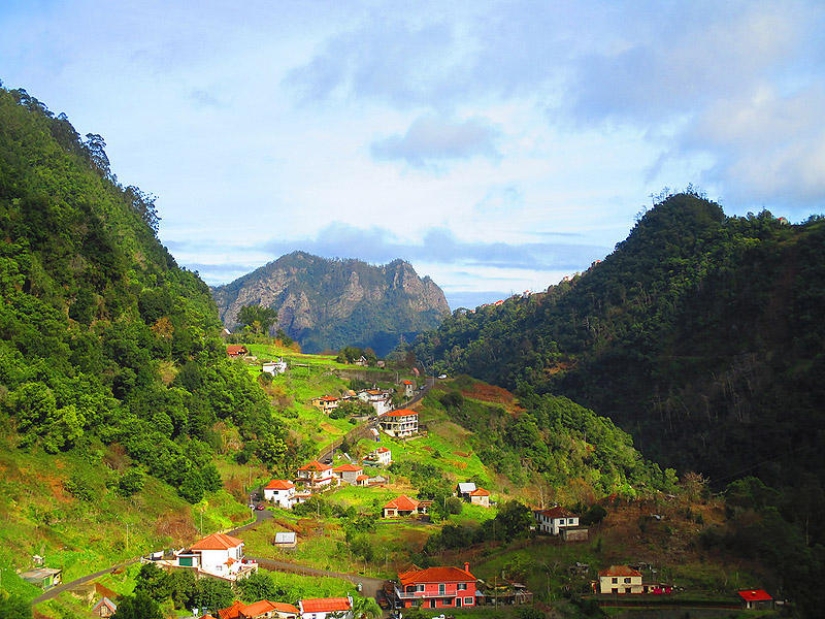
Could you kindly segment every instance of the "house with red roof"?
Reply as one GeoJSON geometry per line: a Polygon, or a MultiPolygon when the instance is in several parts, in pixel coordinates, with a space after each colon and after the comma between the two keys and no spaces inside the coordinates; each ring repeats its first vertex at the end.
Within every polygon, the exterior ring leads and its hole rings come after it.
{"type": "Polygon", "coordinates": [[[389,448],[381,446],[371,452],[364,457],[364,463],[383,466],[389,466],[392,461],[392,454],[389,448]]]}
{"type": "Polygon", "coordinates": [[[337,397],[329,395],[326,395],[312,399],[312,405],[318,408],[326,414],[328,414],[339,406],[340,401],[337,397]]]}
{"type": "Polygon", "coordinates": [[[351,463],[347,463],[334,468],[333,472],[338,479],[352,485],[358,485],[358,477],[363,475],[363,467],[351,463]]]}
{"type": "Polygon", "coordinates": [[[298,608],[289,604],[278,602],[272,602],[268,600],[263,600],[246,605],[239,601],[235,601],[232,606],[218,611],[218,619],[297,619],[301,613],[298,608]]]}
{"type": "Polygon", "coordinates": [[[401,386],[403,390],[403,394],[405,398],[413,398],[415,391],[415,384],[410,380],[401,380],[401,386]]]}
{"type": "Polygon", "coordinates": [[[226,350],[228,356],[234,358],[242,357],[250,353],[244,345],[227,345],[226,350]]]}
{"type": "Polygon", "coordinates": [[[579,517],[558,506],[548,509],[534,511],[534,518],[536,522],[538,532],[553,535],[559,535],[564,529],[579,526],[579,517]]]}
{"type": "Polygon", "coordinates": [[[215,533],[197,542],[188,548],[175,553],[175,565],[179,567],[192,568],[201,573],[230,580],[234,580],[245,577],[257,570],[258,566],[256,562],[244,558],[244,544],[242,540],[220,533],[215,533]]]}
{"type": "Polygon", "coordinates": [[[478,505],[484,507],[490,507],[490,498],[491,494],[488,490],[481,488],[477,488],[469,493],[469,502],[473,505],[478,505]]]}
{"type": "Polygon", "coordinates": [[[315,598],[299,600],[298,605],[301,619],[325,619],[328,617],[332,617],[344,619],[353,619],[353,601],[351,597],[324,598],[315,598]]]}
{"type": "Polygon", "coordinates": [[[477,579],[469,572],[469,563],[465,563],[463,569],[456,567],[433,567],[421,570],[412,570],[398,575],[398,582],[394,590],[397,605],[403,608],[417,607],[435,609],[447,609],[471,607],[475,607],[477,592],[477,579]]]}
{"type": "Polygon", "coordinates": [[[738,591],[738,594],[743,603],[744,608],[750,610],[766,610],[773,609],[773,600],[772,596],[762,589],[749,589],[738,591]]]}
{"type": "Polygon", "coordinates": [[[604,594],[637,594],[644,593],[645,589],[642,582],[642,573],[626,565],[615,565],[599,572],[599,593],[604,594]]]}
{"type": "Polygon", "coordinates": [[[327,486],[332,483],[334,476],[332,466],[315,460],[299,468],[297,472],[297,483],[302,483],[313,489],[320,489],[327,486]]]}
{"type": "Polygon", "coordinates": [[[398,409],[379,415],[378,421],[383,431],[392,436],[398,438],[402,438],[412,436],[418,433],[418,428],[419,424],[417,412],[409,409],[398,409]]]}
{"type": "Polygon", "coordinates": [[[297,500],[295,495],[296,491],[295,486],[291,481],[278,479],[273,479],[263,489],[264,500],[271,502],[285,509],[291,509],[297,500]]]}
{"type": "Polygon", "coordinates": [[[385,504],[383,508],[383,517],[388,518],[407,517],[420,513],[420,502],[404,495],[401,495],[385,504]]]}

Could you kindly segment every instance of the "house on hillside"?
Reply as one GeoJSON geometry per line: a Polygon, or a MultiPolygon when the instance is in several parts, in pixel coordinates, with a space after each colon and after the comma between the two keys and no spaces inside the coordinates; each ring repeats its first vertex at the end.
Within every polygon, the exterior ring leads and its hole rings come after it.
{"type": "Polygon", "coordinates": [[[412,436],[418,433],[419,429],[418,412],[408,409],[399,409],[379,415],[378,422],[384,432],[391,436],[398,438],[403,438],[412,436]]]}
{"type": "Polygon", "coordinates": [[[329,486],[333,481],[334,477],[332,466],[315,460],[297,469],[297,482],[302,483],[314,490],[318,490],[329,486]]]}
{"type": "Polygon", "coordinates": [[[403,396],[406,398],[412,398],[415,393],[415,384],[410,380],[401,380],[401,387],[403,391],[403,396]]]}
{"type": "Polygon", "coordinates": [[[334,468],[333,472],[338,479],[352,485],[358,485],[358,478],[363,475],[363,467],[351,463],[347,463],[334,468]]]}
{"type": "Polygon", "coordinates": [[[279,602],[272,602],[268,600],[262,600],[249,604],[245,604],[236,600],[232,606],[218,611],[218,619],[297,619],[300,615],[299,609],[292,605],[279,602]]]}
{"type": "Polygon", "coordinates": [[[774,606],[774,602],[772,596],[762,589],[749,589],[747,590],[739,590],[738,594],[743,603],[743,607],[748,610],[771,610],[774,606]]]}
{"type": "Polygon", "coordinates": [[[325,619],[328,617],[334,617],[337,619],[353,619],[353,601],[351,597],[326,598],[315,598],[299,600],[298,605],[301,619],[325,619]]]}
{"type": "Polygon", "coordinates": [[[109,598],[104,596],[92,609],[92,613],[95,617],[99,617],[102,619],[107,619],[113,616],[117,609],[117,604],[109,598]]]}
{"type": "Polygon", "coordinates": [[[416,515],[420,513],[420,502],[404,495],[401,495],[385,504],[383,508],[382,513],[384,518],[389,518],[406,517],[416,515]]]}
{"type": "Polygon", "coordinates": [[[277,362],[266,362],[262,364],[262,372],[272,375],[284,374],[287,369],[287,363],[280,358],[277,362]]]}
{"type": "Polygon", "coordinates": [[[296,491],[295,486],[291,481],[278,479],[273,479],[263,489],[264,500],[271,502],[285,509],[291,509],[297,500],[295,497],[296,491]]]}
{"type": "Polygon", "coordinates": [[[469,501],[469,497],[471,492],[475,491],[477,488],[476,484],[472,482],[459,482],[456,487],[456,496],[466,501],[469,501]]]}
{"type": "Polygon", "coordinates": [[[471,608],[476,606],[477,591],[476,587],[477,579],[469,571],[469,564],[465,563],[463,569],[455,567],[433,567],[421,570],[415,569],[398,575],[398,580],[394,590],[396,605],[402,608],[419,607],[423,609],[446,609],[471,608]]]}
{"type": "Polygon", "coordinates": [[[625,565],[616,565],[608,568],[599,572],[599,587],[598,592],[602,594],[640,594],[646,592],[643,585],[641,572],[625,565]]]}
{"type": "Polygon", "coordinates": [[[559,535],[567,528],[579,527],[579,517],[558,506],[551,507],[553,508],[542,510],[534,510],[533,514],[535,519],[538,532],[553,535],[559,535]]]}
{"type": "Polygon", "coordinates": [[[312,399],[312,405],[318,408],[326,414],[328,414],[339,406],[340,401],[337,397],[329,395],[326,395],[312,399]]]}
{"type": "Polygon", "coordinates": [[[62,583],[62,569],[56,568],[39,567],[19,574],[20,578],[29,583],[39,587],[44,590],[47,590],[62,583]]]}
{"type": "Polygon", "coordinates": [[[392,392],[380,389],[366,389],[358,392],[357,395],[358,399],[371,405],[377,415],[382,415],[392,409],[392,392]]]}
{"type": "Polygon", "coordinates": [[[469,493],[469,500],[470,504],[485,507],[490,507],[490,498],[491,494],[488,490],[481,488],[477,488],[469,493]]]}
{"type": "Polygon", "coordinates": [[[227,345],[226,350],[228,356],[232,358],[237,358],[242,357],[249,354],[248,349],[243,345],[227,345]]]}
{"type": "Polygon", "coordinates": [[[382,446],[372,451],[364,457],[364,463],[382,466],[389,466],[392,461],[391,449],[382,446]]]}
{"type": "Polygon", "coordinates": [[[175,563],[176,567],[192,568],[199,573],[218,577],[228,580],[235,580],[243,578],[256,571],[258,567],[257,563],[244,557],[244,544],[242,540],[222,533],[215,533],[197,542],[188,548],[175,553],[175,563]]]}

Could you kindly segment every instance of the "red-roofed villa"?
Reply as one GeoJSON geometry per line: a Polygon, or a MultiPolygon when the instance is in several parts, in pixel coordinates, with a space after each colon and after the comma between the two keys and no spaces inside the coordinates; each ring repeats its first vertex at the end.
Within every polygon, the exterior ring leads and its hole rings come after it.
{"type": "Polygon", "coordinates": [[[328,616],[345,619],[352,619],[353,615],[353,599],[349,597],[325,598],[312,598],[298,601],[300,616],[304,619],[326,619],[328,616]]]}
{"type": "Polygon", "coordinates": [[[476,587],[477,579],[469,571],[469,563],[464,563],[464,569],[453,567],[433,567],[421,570],[414,570],[398,575],[398,583],[394,591],[398,607],[407,608],[415,606],[434,609],[474,607],[476,603],[476,587]]]}
{"type": "Polygon", "coordinates": [[[175,558],[177,567],[184,567],[193,568],[198,572],[231,580],[245,577],[257,570],[258,566],[256,562],[244,558],[243,541],[234,537],[220,533],[215,533],[193,544],[189,549],[185,549],[177,553],[175,558]]]}

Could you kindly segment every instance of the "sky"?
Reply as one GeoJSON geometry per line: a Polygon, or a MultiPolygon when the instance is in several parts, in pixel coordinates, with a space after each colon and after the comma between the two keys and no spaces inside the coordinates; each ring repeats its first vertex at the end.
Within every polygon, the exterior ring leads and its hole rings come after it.
{"type": "Polygon", "coordinates": [[[728,216],[768,210],[795,222],[825,211],[825,8],[821,0],[552,1],[206,0],[3,0],[0,4],[0,79],[6,89],[23,88],[56,114],[64,112],[80,134],[101,134],[117,181],[157,196],[161,239],[180,265],[195,271],[211,286],[225,284],[292,251],[385,264],[402,257],[442,288],[452,309],[475,306],[527,290],[541,291],[609,254],[663,190],[681,191],[690,184],[721,204],[728,216]]]}

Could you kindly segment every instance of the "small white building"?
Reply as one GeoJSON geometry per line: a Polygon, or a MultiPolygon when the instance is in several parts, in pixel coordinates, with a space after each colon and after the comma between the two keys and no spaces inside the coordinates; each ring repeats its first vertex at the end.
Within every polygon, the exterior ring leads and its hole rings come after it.
{"type": "Polygon", "coordinates": [[[295,486],[291,481],[278,479],[276,480],[271,480],[263,489],[264,500],[275,504],[285,509],[291,509],[297,500],[295,497],[296,491],[295,486]]]}
{"type": "Polygon", "coordinates": [[[563,529],[577,527],[579,526],[579,517],[569,512],[558,506],[548,509],[534,511],[534,517],[536,521],[538,532],[554,535],[559,535],[563,529]]]}
{"type": "Polygon", "coordinates": [[[352,485],[358,485],[358,478],[363,475],[363,467],[355,464],[347,463],[334,468],[333,471],[336,477],[341,480],[352,485]]]}
{"type": "Polygon", "coordinates": [[[297,471],[297,479],[298,483],[302,483],[312,489],[318,489],[323,488],[329,485],[333,482],[334,476],[331,465],[325,464],[313,459],[313,461],[301,467],[297,471]]]}
{"type": "Polygon", "coordinates": [[[371,405],[375,411],[377,415],[382,415],[392,409],[392,391],[377,389],[367,389],[358,392],[357,397],[362,401],[371,405]]]}
{"type": "Polygon", "coordinates": [[[272,375],[284,374],[287,369],[287,363],[281,359],[276,362],[267,362],[263,363],[262,368],[262,372],[272,375]]]}
{"type": "Polygon", "coordinates": [[[390,449],[382,446],[369,453],[364,458],[364,462],[368,464],[383,466],[389,466],[392,461],[392,454],[390,449]]]}
{"type": "Polygon", "coordinates": [[[220,533],[215,533],[197,542],[187,549],[182,550],[176,553],[176,566],[193,568],[199,572],[231,580],[244,577],[257,570],[257,563],[244,558],[244,544],[242,540],[220,533]]]}

